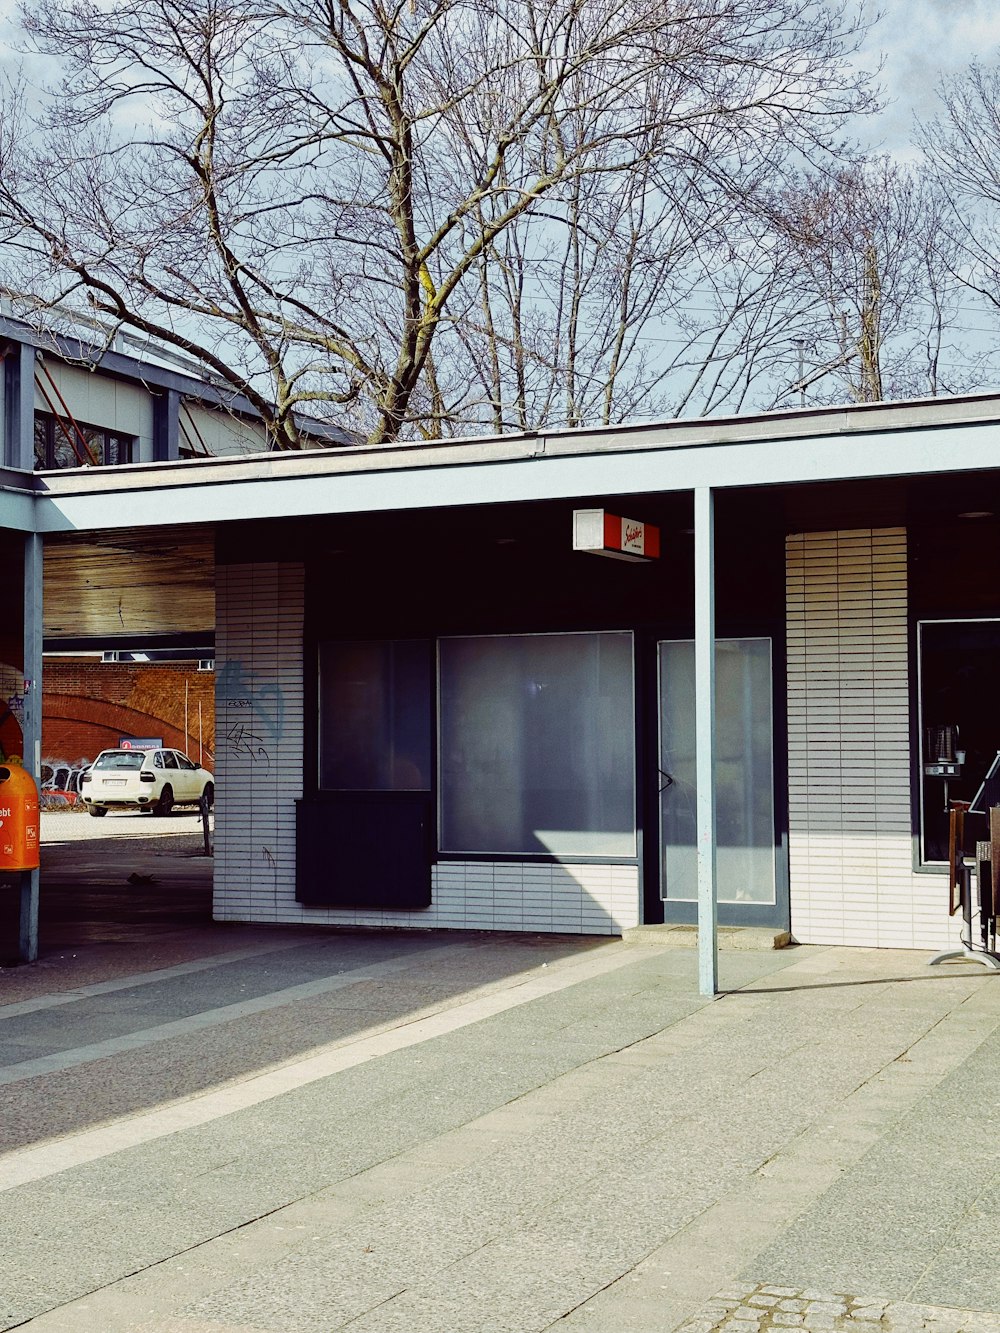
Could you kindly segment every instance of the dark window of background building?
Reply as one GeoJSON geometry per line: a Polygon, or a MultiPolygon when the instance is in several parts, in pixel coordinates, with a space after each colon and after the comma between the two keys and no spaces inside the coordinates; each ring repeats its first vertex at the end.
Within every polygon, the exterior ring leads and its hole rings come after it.
{"type": "Polygon", "coordinates": [[[85,466],[114,466],[131,462],[133,457],[134,438],[109,429],[71,421],[48,413],[36,412],[34,424],[34,447],[36,467],[41,470],[52,470],[85,466]]]}

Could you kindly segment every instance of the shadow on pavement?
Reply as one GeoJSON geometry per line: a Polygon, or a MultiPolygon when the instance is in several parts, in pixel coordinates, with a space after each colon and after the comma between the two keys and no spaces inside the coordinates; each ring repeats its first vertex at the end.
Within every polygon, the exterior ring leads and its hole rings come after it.
{"type": "Polygon", "coordinates": [[[211,922],[212,862],[188,819],[153,821],[63,816],[43,836],[39,962],[28,966],[5,966],[3,958],[16,956],[18,890],[0,888],[0,1152],[203,1092],[326,1046],[410,1022],[416,1014],[449,1006],[485,986],[503,986],[544,966],[618,942],[606,937],[509,935],[435,930],[355,930],[211,922]]]}
{"type": "MultiPolygon", "coordinates": [[[[77,812],[42,815],[41,883],[39,903],[39,961],[86,944],[134,945],[140,950],[159,934],[212,925],[212,858],[205,856],[200,821],[186,811],[160,820],[132,811],[97,821],[77,812]]],[[[17,962],[19,887],[15,880],[0,881],[0,966],[11,967],[17,962]]]]}

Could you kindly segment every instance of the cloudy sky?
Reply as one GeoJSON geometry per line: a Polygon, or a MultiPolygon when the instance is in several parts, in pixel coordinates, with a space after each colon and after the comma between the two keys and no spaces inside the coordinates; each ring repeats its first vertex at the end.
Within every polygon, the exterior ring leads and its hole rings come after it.
{"type": "MultiPolygon", "coordinates": [[[[860,0],[869,14],[879,9],[884,15],[875,26],[865,47],[866,64],[876,65],[881,54],[885,62],[881,80],[889,104],[873,131],[872,146],[902,152],[910,141],[913,114],[933,114],[935,88],[941,73],[959,73],[976,56],[987,63],[1000,54],[1000,4],[995,0],[860,0]]],[[[0,47],[9,63],[13,57],[9,47],[17,45],[16,0],[0,0],[0,47]]],[[[32,74],[42,75],[41,62],[34,61],[32,74]]]]}
{"type": "MultiPolygon", "coordinates": [[[[868,126],[870,146],[904,156],[912,138],[913,114],[928,116],[934,113],[936,84],[942,74],[961,72],[974,57],[989,63],[1000,55],[1000,4],[995,0],[859,0],[869,13],[880,10],[883,16],[871,33],[864,52],[865,64],[874,67],[884,57],[881,83],[889,103],[878,122],[868,126]]],[[[0,64],[9,64],[18,58],[10,49],[17,44],[16,0],[0,0],[0,64]]],[[[31,61],[31,75],[44,78],[43,61],[31,61]]]]}
{"type": "Polygon", "coordinates": [[[870,34],[866,51],[873,63],[883,52],[885,65],[880,79],[889,103],[877,123],[871,126],[873,147],[902,154],[911,142],[913,114],[928,117],[935,113],[935,89],[942,74],[959,73],[975,58],[990,64],[1000,53],[1000,4],[995,0],[881,0],[869,5],[881,9],[884,15],[870,34]]]}

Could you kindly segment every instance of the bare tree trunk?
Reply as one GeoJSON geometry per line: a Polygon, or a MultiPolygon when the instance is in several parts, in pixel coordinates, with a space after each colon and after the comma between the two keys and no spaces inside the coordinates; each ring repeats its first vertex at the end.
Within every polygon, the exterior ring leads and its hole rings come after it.
{"type": "Polygon", "coordinates": [[[858,343],[861,373],[861,400],[869,402],[881,401],[883,395],[880,362],[881,339],[882,290],[877,249],[872,242],[865,246],[863,257],[863,275],[860,332],[858,343]]]}

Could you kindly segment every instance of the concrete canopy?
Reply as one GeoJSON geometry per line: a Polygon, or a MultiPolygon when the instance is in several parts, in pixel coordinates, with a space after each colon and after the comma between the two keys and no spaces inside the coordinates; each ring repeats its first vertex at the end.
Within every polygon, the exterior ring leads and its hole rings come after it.
{"type": "MultiPolygon", "coordinates": [[[[47,639],[196,632],[213,624],[214,551],[224,534],[280,522],[308,529],[309,523],[369,525],[372,543],[404,514],[428,530],[452,527],[463,512],[544,510],[617,497],[626,505],[696,498],[692,526],[697,558],[693,583],[698,659],[710,680],[715,626],[714,531],[735,518],[753,541],[753,517],[767,511],[769,533],[833,527],[842,513],[856,513],[859,526],[870,525],[887,513],[904,523],[909,510],[1000,513],[1000,401],[986,397],[891,406],[882,404],[723,421],[690,422],[337,451],[318,451],[88,469],[0,478],[0,521],[43,538],[46,548],[45,628],[47,639]]],[[[714,864],[699,864],[700,983],[707,994],[715,989],[714,864]]],[[[713,772],[714,694],[711,684],[698,709],[697,744],[700,771],[713,772]]],[[[699,783],[699,848],[715,846],[711,781],[699,783]]],[[[263,541],[252,558],[288,559],[280,542],[263,541]]]]}
{"type": "Polygon", "coordinates": [[[742,418],[379,447],[70,470],[29,476],[9,471],[0,476],[0,524],[13,530],[35,530],[45,536],[45,640],[204,635],[214,628],[214,549],[216,534],[241,530],[248,521],[339,519],[383,530],[396,516],[434,513],[434,525],[462,524],[458,512],[586,501],[595,497],[689,497],[698,486],[710,486],[720,498],[770,494],[769,512],[790,531],[907,520],[910,511],[989,509],[1000,512],[1000,400],[985,396],[898,405],[879,404],[742,418]]]}

